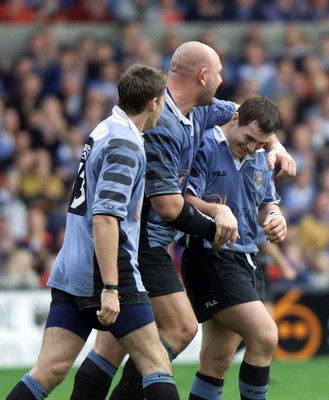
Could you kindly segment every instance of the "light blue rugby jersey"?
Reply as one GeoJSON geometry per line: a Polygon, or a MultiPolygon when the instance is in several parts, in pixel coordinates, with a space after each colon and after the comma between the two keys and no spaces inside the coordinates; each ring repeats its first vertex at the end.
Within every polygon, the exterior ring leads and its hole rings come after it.
{"type": "MultiPolygon", "coordinates": [[[[258,249],[255,242],[258,232],[257,216],[259,208],[268,203],[278,204],[280,200],[276,192],[272,176],[272,172],[267,165],[266,152],[262,149],[246,156],[242,162],[232,155],[225,136],[219,126],[205,132],[203,136],[199,151],[194,162],[189,182],[189,188],[198,197],[211,203],[225,204],[229,206],[237,219],[240,238],[233,247],[234,251],[249,253],[257,253],[258,249]]],[[[210,244],[204,240],[204,247],[211,248],[210,244]]]]}
{"type": "Polygon", "coordinates": [[[221,101],[216,99],[211,106],[196,107],[189,113],[188,118],[184,116],[175,104],[168,92],[164,109],[155,128],[144,132],[145,144],[145,149],[147,157],[145,198],[143,207],[141,241],[151,247],[161,246],[165,248],[172,242],[178,232],[168,225],[155,213],[150,204],[149,198],[156,195],[179,194],[185,195],[190,170],[200,142],[200,137],[205,129],[229,121],[236,110],[235,103],[228,101],[221,101]]]}
{"type": "Polygon", "coordinates": [[[112,115],[98,125],[90,135],[88,142],[84,148],[76,181],[74,185],[67,216],[65,236],[63,245],[55,261],[48,281],[48,285],[78,296],[91,296],[99,294],[103,286],[98,265],[95,256],[92,231],[92,217],[96,214],[107,214],[117,217],[120,222],[120,240],[118,265],[119,275],[119,289],[121,293],[128,292],[145,291],[137,266],[137,256],[140,227],[140,214],[144,192],[144,176],[146,160],[142,137],[136,127],[119,107],[115,106],[112,115]]]}

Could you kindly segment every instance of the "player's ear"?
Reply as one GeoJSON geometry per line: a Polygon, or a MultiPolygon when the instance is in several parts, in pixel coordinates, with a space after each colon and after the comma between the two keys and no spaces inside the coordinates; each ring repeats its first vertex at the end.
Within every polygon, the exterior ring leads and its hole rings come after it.
{"type": "Polygon", "coordinates": [[[159,99],[156,97],[152,99],[149,102],[149,106],[152,111],[155,111],[157,107],[159,104],[159,99]]]}
{"type": "Polygon", "coordinates": [[[206,82],[206,68],[202,68],[202,70],[201,68],[197,75],[198,82],[203,86],[205,86],[206,82]]]}
{"type": "Polygon", "coordinates": [[[237,111],[235,112],[234,113],[231,119],[232,124],[234,125],[238,124],[239,117],[239,113],[237,111]]]}

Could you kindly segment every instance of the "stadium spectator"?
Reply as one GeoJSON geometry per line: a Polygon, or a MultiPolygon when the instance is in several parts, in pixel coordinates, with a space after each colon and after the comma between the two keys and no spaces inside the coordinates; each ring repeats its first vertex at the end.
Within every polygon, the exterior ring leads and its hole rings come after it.
{"type": "Polygon", "coordinates": [[[273,318],[273,310],[275,299],[274,287],[273,282],[280,280],[285,281],[290,283],[295,281],[298,277],[298,273],[293,265],[289,261],[283,252],[280,244],[272,243],[266,239],[266,236],[259,225],[258,228],[258,234],[255,243],[260,251],[256,254],[256,258],[263,273],[265,286],[265,300],[264,304],[273,318]]]}
{"type": "Polygon", "coordinates": [[[78,123],[81,117],[83,101],[84,101],[84,76],[75,70],[67,70],[62,72],[62,77],[60,91],[60,95],[61,101],[63,105],[63,111],[69,123],[78,123]]]}
{"type": "Polygon", "coordinates": [[[110,41],[103,39],[98,39],[94,44],[92,55],[92,59],[89,60],[87,67],[87,78],[86,83],[87,85],[92,81],[99,78],[101,68],[105,63],[112,62],[117,62],[117,51],[114,45],[110,41]]]}
{"type": "Polygon", "coordinates": [[[315,99],[328,92],[329,86],[329,80],[328,75],[324,69],[319,58],[314,54],[308,54],[304,59],[302,63],[302,67],[306,74],[310,82],[310,89],[312,98],[315,99]]]}
{"type": "Polygon", "coordinates": [[[295,71],[295,66],[292,60],[283,57],[275,59],[274,72],[274,77],[266,82],[264,88],[266,92],[272,98],[279,99],[283,97],[290,97],[292,90],[292,82],[295,71]]]}
{"type": "Polygon", "coordinates": [[[184,12],[183,8],[179,6],[179,1],[175,0],[160,0],[158,3],[154,18],[152,21],[153,24],[158,24],[166,26],[170,25],[170,27],[175,24],[182,22],[184,18],[184,12]]]}
{"type": "Polygon", "coordinates": [[[15,24],[48,23],[68,23],[72,22],[76,23],[97,22],[97,23],[138,21],[144,23],[170,25],[188,21],[200,22],[221,20],[235,22],[247,22],[251,21],[273,23],[281,22],[285,23],[303,21],[313,22],[317,21],[322,22],[328,20],[328,0],[269,0],[265,2],[258,0],[197,0],[193,1],[181,0],[163,0],[159,1],[151,0],[52,0],[4,0],[0,7],[1,11],[0,15],[3,21],[15,24]]]}
{"type": "Polygon", "coordinates": [[[308,265],[313,278],[318,280],[318,285],[323,279],[322,284],[326,285],[329,281],[329,197],[329,191],[325,190],[320,190],[316,195],[312,204],[310,212],[307,212],[300,220],[298,224],[299,232],[299,244],[303,252],[304,260],[308,265]]]}
{"type": "Polygon", "coordinates": [[[307,20],[308,22],[311,21],[328,22],[329,20],[329,4],[328,0],[309,0],[308,8],[303,19],[307,20]]]}
{"type": "Polygon", "coordinates": [[[34,258],[32,253],[28,249],[20,248],[16,248],[9,254],[0,271],[0,289],[9,289],[13,290],[22,289],[36,289],[40,288],[40,278],[38,274],[34,269],[34,258]]]}
{"type": "Polygon", "coordinates": [[[307,0],[271,0],[266,2],[259,1],[257,6],[260,10],[261,20],[268,22],[283,22],[287,23],[295,21],[303,20],[305,18],[308,8],[307,0]]]}
{"type": "Polygon", "coordinates": [[[7,218],[5,214],[1,211],[0,216],[0,235],[1,239],[0,244],[0,273],[2,273],[2,269],[4,264],[8,257],[17,247],[17,242],[15,241],[13,236],[10,230],[7,218]]]}
{"type": "Polygon", "coordinates": [[[9,106],[4,106],[0,111],[1,114],[0,119],[2,122],[0,126],[0,165],[2,168],[9,164],[13,163],[13,157],[15,153],[16,149],[16,140],[21,126],[20,121],[19,115],[15,107],[9,106]]]}
{"type": "Polygon", "coordinates": [[[187,8],[185,14],[185,19],[187,22],[194,21],[216,21],[223,19],[223,15],[225,10],[225,1],[221,0],[195,0],[197,1],[187,3],[187,8]]]}
{"type": "Polygon", "coordinates": [[[90,66],[94,63],[95,52],[97,45],[97,38],[90,34],[81,34],[77,39],[72,46],[73,50],[73,54],[71,51],[71,62],[72,70],[75,71],[85,79],[85,82],[87,82],[89,78],[89,70],[90,66]]]}
{"type": "Polygon", "coordinates": [[[26,0],[26,2],[29,6],[35,13],[35,22],[40,23],[44,23],[61,22],[66,19],[66,15],[67,9],[70,4],[73,0],[26,0]]]}
{"type": "Polygon", "coordinates": [[[242,84],[246,81],[254,80],[257,85],[256,89],[258,94],[264,95],[268,95],[272,94],[266,91],[270,88],[274,86],[275,74],[275,67],[271,60],[269,60],[266,47],[264,43],[250,39],[244,45],[242,59],[237,69],[237,76],[240,84],[242,84]]]}
{"type": "Polygon", "coordinates": [[[30,206],[28,213],[28,231],[27,236],[20,241],[19,246],[28,249],[33,257],[33,269],[37,272],[40,277],[43,275],[47,268],[49,256],[51,251],[53,238],[47,229],[48,220],[47,219],[47,215],[40,206],[30,206]]]}
{"type": "Polygon", "coordinates": [[[312,148],[317,151],[316,157],[321,158],[322,166],[325,166],[327,162],[325,152],[321,157],[321,152],[326,150],[329,143],[329,92],[325,90],[325,92],[316,97],[305,115],[305,119],[311,131],[311,140],[312,148]]]}
{"type": "Polygon", "coordinates": [[[30,169],[24,171],[22,176],[21,195],[27,205],[31,206],[37,204],[47,213],[53,210],[64,196],[65,191],[65,187],[59,176],[56,175],[53,168],[53,160],[50,152],[43,148],[35,149],[30,155],[33,157],[28,162],[30,161],[30,169]]]}
{"type": "Polygon", "coordinates": [[[22,175],[18,168],[11,165],[6,168],[2,176],[3,181],[0,187],[0,212],[7,220],[10,232],[13,238],[17,242],[27,235],[28,223],[27,217],[28,213],[28,208],[20,196],[22,188],[22,175]]]}
{"type": "Polygon", "coordinates": [[[66,19],[70,22],[107,22],[111,21],[113,19],[111,11],[107,4],[105,0],[79,0],[77,1],[72,1],[71,5],[67,9],[65,12],[66,19]]]}
{"type": "Polygon", "coordinates": [[[288,223],[287,225],[297,223],[310,208],[316,195],[316,186],[311,171],[306,167],[299,166],[297,174],[295,178],[292,182],[287,183],[285,187],[280,189],[280,193],[282,197],[281,208],[284,215],[288,223]]]}
{"type": "Polygon", "coordinates": [[[301,64],[305,56],[313,52],[313,48],[310,42],[310,38],[301,28],[297,23],[289,23],[283,26],[283,31],[282,40],[277,43],[272,49],[271,56],[275,59],[279,57],[287,58],[293,60],[297,69],[300,70],[301,68],[301,64]]]}
{"type": "Polygon", "coordinates": [[[258,0],[233,0],[231,1],[227,1],[224,13],[224,20],[230,21],[245,22],[259,21],[263,20],[263,16],[259,13],[258,0]]]}
{"type": "Polygon", "coordinates": [[[27,46],[27,55],[32,58],[34,71],[40,75],[42,84],[41,92],[41,96],[54,95],[58,95],[59,91],[61,76],[60,63],[59,65],[58,55],[59,47],[57,35],[52,27],[47,25],[35,30],[34,30],[28,39],[27,46]]]}
{"type": "Polygon", "coordinates": [[[2,22],[11,23],[19,25],[25,24],[30,24],[36,21],[36,15],[32,8],[31,8],[26,4],[25,0],[4,0],[0,6],[0,21],[2,22]]]}
{"type": "Polygon", "coordinates": [[[305,123],[294,124],[293,130],[290,134],[289,138],[290,144],[293,149],[292,151],[294,159],[298,165],[298,169],[301,170],[307,169],[311,174],[311,178],[313,179],[313,174],[315,170],[316,156],[315,152],[309,149],[313,150],[317,147],[314,146],[312,132],[309,124],[305,123]]]}
{"type": "Polygon", "coordinates": [[[83,136],[85,139],[88,135],[88,132],[90,132],[98,125],[98,121],[106,115],[107,105],[102,95],[98,91],[90,90],[85,93],[83,100],[81,115],[77,125],[83,136]]]}
{"type": "Polygon", "coordinates": [[[161,67],[167,71],[169,70],[170,64],[171,59],[174,52],[183,42],[183,40],[182,35],[177,32],[173,30],[171,30],[167,33],[166,33],[162,39],[161,46],[162,52],[161,50],[162,58],[161,63],[161,67]]]}
{"type": "Polygon", "coordinates": [[[5,98],[7,102],[12,102],[16,100],[17,96],[19,96],[19,85],[24,76],[30,73],[34,72],[34,65],[32,60],[25,52],[19,55],[12,61],[12,65],[10,69],[4,73],[4,82],[5,98]]]}
{"type": "Polygon", "coordinates": [[[17,89],[15,92],[10,104],[11,105],[16,108],[19,113],[23,129],[31,130],[31,122],[36,111],[40,104],[42,96],[42,92],[43,80],[39,73],[34,70],[32,70],[25,73],[21,76],[17,82],[17,89]]]}
{"type": "Polygon", "coordinates": [[[66,186],[66,188],[69,188],[74,179],[75,176],[78,169],[81,154],[83,149],[84,137],[78,126],[73,125],[68,128],[68,132],[60,143],[57,149],[54,157],[55,161],[55,173],[62,181],[66,186]]]}
{"type": "Polygon", "coordinates": [[[34,111],[30,120],[30,127],[32,134],[36,136],[38,140],[34,142],[34,148],[43,148],[48,150],[53,158],[61,140],[63,140],[67,133],[67,119],[66,121],[63,108],[63,104],[57,96],[47,96],[42,99],[38,107],[34,109],[34,111]]]}
{"type": "Polygon", "coordinates": [[[320,38],[320,47],[318,56],[322,66],[325,72],[329,73],[329,33],[323,33],[320,38]]]}
{"type": "Polygon", "coordinates": [[[299,239],[298,224],[289,224],[288,233],[285,240],[281,246],[283,253],[289,263],[294,269],[296,272],[296,277],[293,283],[280,281],[280,286],[287,290],[293,285],[293,287],[298,286],[306,288],[311,287],[312,283],[311,275],[309,266],[305,260],[302,247],[298,245],[299,239]]]}
{"type": "MultiPolygon", "coordinates": [[[[117,21],[123,22],[138,21],[138,22],[151,23],[156,20],[157,8],[158,10],[157,3],[153,0],[120,0],[115,2],[112,6],[110,5],[111,12],[113,13],[114,17],[117,21]]],[[[112,0],[107,0],[111,3],[112,0]]]]}

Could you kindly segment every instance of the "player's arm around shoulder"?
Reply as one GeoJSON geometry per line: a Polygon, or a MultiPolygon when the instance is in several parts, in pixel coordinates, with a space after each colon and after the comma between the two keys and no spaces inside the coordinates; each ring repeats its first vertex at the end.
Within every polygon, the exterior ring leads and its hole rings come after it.
{"type": "Polygon", "coordinates": [[[275,165],[280,165],[280,170],[276,175],[276,179],[283,179],[295,176],[297,171],[296,163],[291,155],[287,151],[284,146],[280,143],[276,135],[274,133],[270,139],[267,145],[263,146],[268,153],[267,158],[268,165],[271,170],[274,170],[275,165]]]}
{"type": "Polygon", "coordinates": [[[259,225],[262,226],[264,234],[266,235],[266,239],[272,243],[278,243],[282,242],[285,238],[287,234],[287,225],[286,221],[284,217],[281,213],[279,206],[275,204],[266,204],[259,210],[258,221],[259,225]]]}

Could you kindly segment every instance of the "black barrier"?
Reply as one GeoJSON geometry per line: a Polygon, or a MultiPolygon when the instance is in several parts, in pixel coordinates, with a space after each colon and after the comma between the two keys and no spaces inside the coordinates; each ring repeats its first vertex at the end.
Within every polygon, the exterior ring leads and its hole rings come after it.
{"type": "Polygon", "coordinates": [[[281,360],[305,360],[320,354],[329,354],[329,288],[325,290],[307,290],[294,288],[282,291],[276,291],[273,316],[277,324],[279,332],[279,343],[275,352],[274,357],[281,360]]]}

